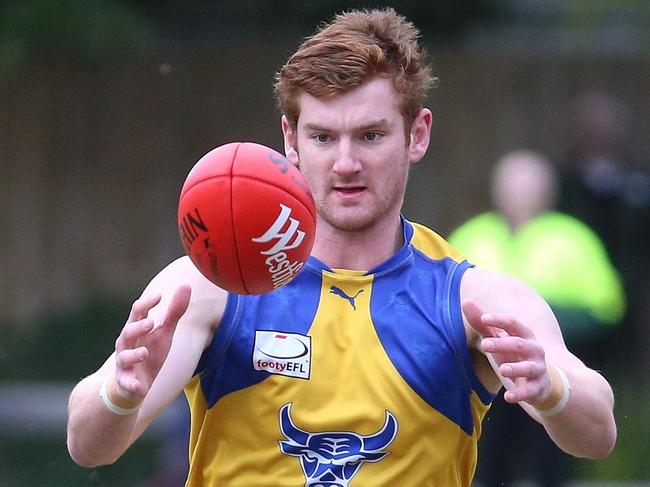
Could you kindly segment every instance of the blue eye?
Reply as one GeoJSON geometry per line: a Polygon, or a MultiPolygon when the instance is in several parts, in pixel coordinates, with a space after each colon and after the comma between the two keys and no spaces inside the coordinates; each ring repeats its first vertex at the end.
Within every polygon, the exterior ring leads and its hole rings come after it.
{"type": "Polygon", "coordinates": [[[381,138],[381,134],[376,132],[369,132],[363,135],[363,139],[367,141],[372,142],[379,140],[381,138]]]}

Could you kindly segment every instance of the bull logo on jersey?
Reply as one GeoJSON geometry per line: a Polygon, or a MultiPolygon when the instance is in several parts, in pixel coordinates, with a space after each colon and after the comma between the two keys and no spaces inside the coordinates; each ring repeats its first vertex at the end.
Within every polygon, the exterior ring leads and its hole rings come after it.
{"type": "Polygon", "coordinates": [[[394,415],[387,411],[384,426],[377,433],[367,436],[351,432],[324,432],[312,433],[304,431],[296,426],[291,417],[291,402],[282,407],[279,414],[280,429],[288,441],[280,441],[281,451],[285,454],[299,457],[302,468],[306,478],[305,487],[348,487],[352,479],[364,462],[378,462],[390,453],[385,450],[391,443],[397,434],[398,424],[394,415]]]}

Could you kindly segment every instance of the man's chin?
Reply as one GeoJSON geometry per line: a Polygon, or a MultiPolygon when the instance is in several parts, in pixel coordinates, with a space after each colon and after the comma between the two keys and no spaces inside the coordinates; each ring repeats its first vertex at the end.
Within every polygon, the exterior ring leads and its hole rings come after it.
{"type": "Polygon", "coordinates": [[[327,212],[323,215],[323,219],[332,227],[337,230],[345,232],[360,232],[372,227],[376,220],[375,215],[361,213],[358,209],[350,208],[343,211],[338,211],[334,214],[327,212]]]}

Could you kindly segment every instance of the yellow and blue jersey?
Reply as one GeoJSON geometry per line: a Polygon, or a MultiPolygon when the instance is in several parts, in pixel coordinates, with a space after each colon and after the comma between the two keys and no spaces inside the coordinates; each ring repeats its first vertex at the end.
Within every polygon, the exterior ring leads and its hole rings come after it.
{"type": "Polygon", "coordinates": [[[394,256],[368,272],[332,269],[312,256],[301,273],[289,284],[269,294],[254,296],[229,295],[222,321],[211,344],[202,357],[195,376],[185,391],[191,408],[190,469],[187,486],[283,487],[322,486],[470,486],[475,466],[480,423],[493,397],[479,382],[471,362],[460,309],[460,281],[469,264],[439,236],[427,228],[403,220],[404,245],[394,256]]]}

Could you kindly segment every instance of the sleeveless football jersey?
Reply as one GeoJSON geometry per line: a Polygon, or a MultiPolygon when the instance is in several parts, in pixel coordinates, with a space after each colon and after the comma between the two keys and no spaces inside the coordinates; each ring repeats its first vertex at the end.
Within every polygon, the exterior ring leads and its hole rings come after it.
{"type": "Polygon", "coordinates": [[[474,472],[481,421],[493,397],[478,381],[471,362],[460,310],[460,281],[469,264],[433,231],[403,219],[404,245],[394,256],[369,272],[331,269],[313,257],[294,281],[270,294],[255,296],[229,295],[223,318],[212,343],[201,358],[196,375],[186,389],[192,417],[188,487],[288,487],[469,486],[474,472]]]}

